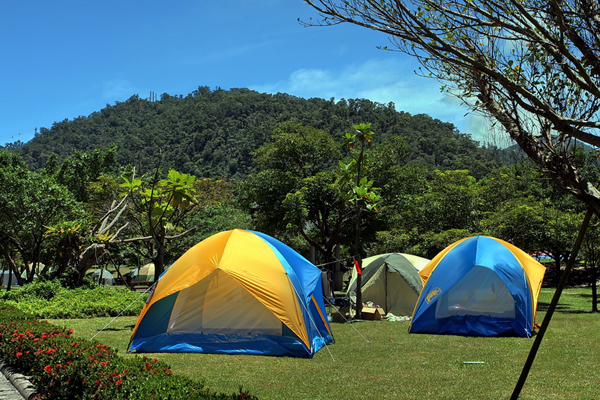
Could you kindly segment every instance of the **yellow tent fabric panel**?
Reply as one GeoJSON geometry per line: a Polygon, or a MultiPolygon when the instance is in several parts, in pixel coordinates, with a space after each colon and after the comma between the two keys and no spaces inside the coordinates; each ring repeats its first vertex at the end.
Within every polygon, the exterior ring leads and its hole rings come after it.
{"type": "Polygon", "coordinates": [[[260,302],[232,278],[221,270],[215,270],[211,275],[194,285],[181,291],[173,307],[168,326],[167,333],[184,332],[200,332],[206,334],[222,334],[226,333],[282,335],[282,322],[260,302]]]}
{"type": "Polygon", "coordinates": [[[323,314],[314,296],[313,297],[312,295],[311,300],[317,311],[329,334],[332,335],[332,332],[330,328],[328,322],[327,324],[327,319],[323,314]]]}
{"type": "Polygon", "coordinates": [[[276,255],[264,241],[260,240],[250,232],[237,230],[232,233],[235,238],[235,251],[224,251],[219,267],[223,271],[227,273],[269,309],[309,347],[310,347],[307,331],[302,317],[303,313],[301,309],[293,287],[290,282],[286,272],[282,267],[276,255]],[[247,260],[252,260],[251,265],[247,260]]]}
{"type": "Polygon", "coordinates": [[[496,239],[502,243],[510,250],[521,265],[527,278],[531,294],[532,303],[533,321],[536,319],[537,307],[542,284],[546,268],[531,256],[512,244],[499,239],[496,239]]]}

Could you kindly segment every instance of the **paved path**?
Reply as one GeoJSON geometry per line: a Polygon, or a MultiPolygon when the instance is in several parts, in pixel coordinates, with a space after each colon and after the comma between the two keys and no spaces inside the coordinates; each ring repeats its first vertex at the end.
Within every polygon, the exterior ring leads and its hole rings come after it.
{"type": "Polygon", "coordinates": [[[0,373],[0,400],[24,400],[24,397],[20,393],[6,377],[3,373],[0,373]]]}

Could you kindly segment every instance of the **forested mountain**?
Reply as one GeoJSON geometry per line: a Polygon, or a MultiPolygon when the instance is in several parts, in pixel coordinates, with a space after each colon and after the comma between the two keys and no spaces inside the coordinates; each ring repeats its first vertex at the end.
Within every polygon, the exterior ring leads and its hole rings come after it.
{"type": "Polygon", "coordinates": [[[162,95],[160,101],[148,101],[135,95],[124,102],[118,102],[88,116],[54,123],[50,129],[42,128],[35,138],[22,146],[11,146],[23,159],[32,171],[41,169],[50,155],[55,152],[61,159],[72,155],[75,150],[85,151],[117,144],[117,162],[122,165],[130,164],[141,167],[143,172],[153,168],[162,154],[162,168],[172,168],[201,177],[239,179],[256,170],[251,153],[270,139],[273,130],[280,122],[291,121],[324,130],[338,139],[356,123],[371,123],[379,141],[395,136],[406,137],[410,148],[406,162],[423,162],[439,167],[469,169],[475,176],[483,174],[501,163],[502,151],[480,146],[467,135],[459,133],[453,125],[424,115],[412,115],[395,109],[393,103],[385,105],[362,99],[325,100],[317,98],[305,99],[281,93],[271,95],[246,89],[212,90],[205,86],[185,96],[162,95]]]}

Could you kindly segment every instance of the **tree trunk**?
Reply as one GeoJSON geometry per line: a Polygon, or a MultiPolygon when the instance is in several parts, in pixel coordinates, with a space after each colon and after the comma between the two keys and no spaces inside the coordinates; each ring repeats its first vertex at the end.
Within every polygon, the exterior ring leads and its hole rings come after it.
{"type": "Polygon", "coordinates": [[[557,286],[561,278],[561,257],[557,255],[555,255],[555,268],[553,280],[553,283],[555,287],[557,286]]]}
{"type": "Polygon", "coordinates": [[[592,296],[592,312],[598,312],[598,297],[597,292],[598,270],[598,266],[594,266],[591,270],[592,296]]]}
{"type": "MultiPolygon", "coordinates": [[[[17,281],[20,286],[23,286],[24,282],[19,273],[18,268],[10,255],[8,251],[5,247],[0,245],[0,251],[7,262],[9,267],[9,277],[13,276],[12,275],[11,272],[15,274],[17,278],[17,281]]],[[[10,290],[10,284],[7,288],[7,290],[10,290]]]]}
{"type": "Polygon", "coordinates": [[[164,271],[164,265],[165,249],[164,242],[158,241],[160,240],[155,240],[156,250],[156,256],[152,258],[155,268],[155,272],[154,281],[156,282],[160,276],[164,271]]]}
{"type": "Polygon", "coordinates": [[[339,291],[343,290],[343,273],[341,270],[341,263],[339,262],[340,256],[340,247],[338,244],[335,249],[335,257],[338,262],[334,263],[332,280],[333,280],[333,291],[339,291]]]}
{"type": "MultiPolygon", "coordinates": [[[[355,244],[354,248],[357,259],[359,269],[362,273],[362,257],[360,253],[360,233],[361,211],[360,207],[357,207],[356,224],[355,228],[356,230],[355,244]]],[[[356,290],[356,310],[355,319],[362,319],[362,287],[361,289],[362,281],[362,274],[357,271],[356,290]]]]}
{"type": "MultiPolygon", "coordinates": [[[[362,319],[362,287],[361,289],[362,283],[362,274],[357,271],[356,288],[356,313],[355,318],[358,319],[362,319]]],[[[362,259],[359,255],[357,260],[359,268],[362,272],[362,259]]]]}
{"type": "Polygon", "coordinates": [[[80,254],[77,267],[75,268],[73,272],[75,276],[73,281],[76,285],[80,285],[87,270],[98,263],[98,258],[106,253],[105,244],[99,244],[95,243],[87,247],[81,254],[80,254]]]}

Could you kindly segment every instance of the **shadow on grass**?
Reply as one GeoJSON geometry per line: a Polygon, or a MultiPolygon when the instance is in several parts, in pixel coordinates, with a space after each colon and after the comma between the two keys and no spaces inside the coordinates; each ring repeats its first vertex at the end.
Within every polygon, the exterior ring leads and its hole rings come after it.
{"type": "Polygon", "coordinates": [[[107,331],[115,331],[115,332],[128,330],[129,331],[134,330],[132,329],[136,326],[134,324],[128,325],[118,328],[112,327],[108,327],[102,330],[107,331]]]}
{"type": "MultiPolygon", "coordinates": [[[[559,303],[555,308],[555,312],[558,312],[566,314],[588,314],[592,312],[589,310],[574,309],[569,306],[562,304],[559,303]]],[[[537,310],[543,312],[544,312],[548,311],[550,304],[550,303],[543,302],[539,302],[537,310]]]]}
{"type": "Polygon", "coordinates": [[[587,299],[591,299],[593,297],[592,293],[582,293],[578,294],[578,298],[579,297],[587,299]]]}

